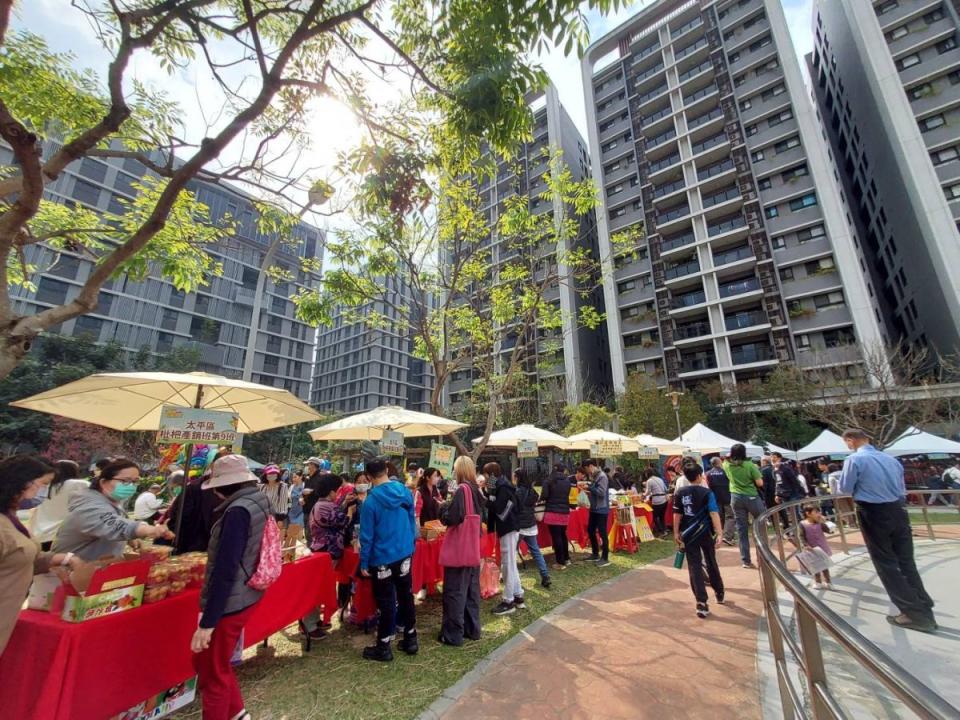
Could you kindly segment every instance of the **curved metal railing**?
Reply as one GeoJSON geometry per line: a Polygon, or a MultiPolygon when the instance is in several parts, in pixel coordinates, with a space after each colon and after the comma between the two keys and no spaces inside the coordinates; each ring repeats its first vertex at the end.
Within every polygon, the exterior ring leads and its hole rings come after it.
{"type": "MultiPolygon", "coordinates": [[[[789,570],[787,563],[801,549],[791,530],[799,521],[801,508],[807,505],[832,503],[832,513],[844,552],[848,550],[850,542],[848,536],[858,525],[852,497],[848,495],[833,496],[827,495],[785,503],[769,510],[756,519],[753,525],[770,646],[776,665],[776,672],[784,718],[844,719],[849,716],[829,688],[820,639],[824,630],[864,669],[883,684],[902,703],[923,718],[960,719],[960,710],[945,700],[860,633],[842,617],[811,593],[802,581],[789,570]],[[777,594],[779,585],[793,597],[796,639],[780,610],[777,594]],[[804,701],[804,690],[796,686],[790,672],[788,651],[804,676],[808,703],[804,701]],[[784,524],[784,518],[791,518],[789,526],[784,524]]],[[[931,522],[926,498],[934,493],[951,500],[955,506],[960,502],[960,490],[923,490],[909,492],[918,499],[929,539],[936,539],[935,524],[931,522]]],[[[960,506],[956,507],[960,522],[960,506]]]]}

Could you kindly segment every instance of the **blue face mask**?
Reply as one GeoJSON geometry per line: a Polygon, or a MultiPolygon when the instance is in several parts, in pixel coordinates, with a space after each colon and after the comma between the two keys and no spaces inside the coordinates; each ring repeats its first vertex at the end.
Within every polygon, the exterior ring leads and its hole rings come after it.
{"type": "Polygon", "coordinates": [[[131,483],[127,483],[119,482],[110,495],[113,499],[121,502],[130,498],[136,493],[137,488],[135,484],[131,483]]]}

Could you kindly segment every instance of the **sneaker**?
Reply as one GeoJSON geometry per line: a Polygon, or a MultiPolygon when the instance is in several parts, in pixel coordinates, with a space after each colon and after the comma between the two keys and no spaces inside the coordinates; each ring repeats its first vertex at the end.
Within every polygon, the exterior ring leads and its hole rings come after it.
{"type": "Polygon", "coordinates": [[[550,588],[552,583],[551,579],[548,575],[544,575],[541,579],[541,586],[546,589],[550,588]]]}
{"type": "Polygon", "coordinates": [[[313,641],[323,640],[329,637],[329,634],[322,628],[319,627],[305,634],[313,641]]]}
{"type": "Polygon", "coordinates": [[[564,564],[555,564],[551,567],[556,570],[561,571],[566,570],[568,566],[564,564]]]}
{"type": "Polygon", "coordinates": [[[398,649],[404,652],[408,655],[412,656],[417,654],[419,650],[418,634],[414,631],[411,635],[405,635],[398,643],[398,649]]]}
{"type": "Polygon", "coordinates": [[[708,607],[707,603],[702,603],[698,602],[696,608],[696,613],[699,618],[703,619],[709,616],[710,613],[708,607]]]}
{"type": "Polygon", "coordinates": [[[514,608],[522,610],[527,609],[523,597],[515,597],[513,603],[514,608]]]}
{"type": "Polygon", "coordinates": [[[752,562],[748,561],[744,562],[743,561],[741,567],[745,569],[756,569],[756,567],[752,562]]]}
{"type": "Polygon", "coordinates": [[[939,628],[934,619],[930,618],[919,619],[915,619],[903,613],[896,616],[888,616],[887,621],[894,626],[926,633],[933,633],[939,628]]]}
{"type": "Polygon", "coordinates": [[[364,648],[362,655],[364,659],[382,662],[389,662],[393,660],[393,655],[390,642],[378,642],[374,645],[364,648]]]}
{"type": "Polygon", "coordinates": [[[810,589],[817,590],[822,590],[824,589],[824,585],[819,582],[813,582],[809,585],[810,589]]]}
{"type": "Polygon", "coordinates": [[[734,546],[734,542],[735,541],[724,538],[722,540],[723,544],[727,545],[728,546],[734,546]]]}
{"type": "Polygon", "coordinates": [[[602,568],[607,567],[611,565],[611,562],[607,559],[603,559],[597,562],[597,567],[602,568]]]}
{"type": "Polygon", "coordinates": [[[720,593],[716,595],[716,600],[718,604],[723,605],[725,604],[725,595],[724,593],[720,593]]]}
{"type": "Polygon", "coordinates": [[[599,555],[590,555],[584,558],[586,561],[595,562],[599,561],[600,559],[599,555]]]}
{"type": "Polygon", "coordinates": [[[505,601],[501,601],[492,611],[492,614],[497,615],[504,615],[513,613],[515,610],[514,603],[505,601]]]}

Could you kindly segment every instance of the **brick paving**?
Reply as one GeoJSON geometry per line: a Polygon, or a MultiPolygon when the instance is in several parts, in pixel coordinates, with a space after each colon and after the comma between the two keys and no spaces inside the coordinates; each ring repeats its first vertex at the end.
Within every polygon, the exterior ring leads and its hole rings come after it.
{"type": "Polygon", "coordinates": [[[675,570],[672,559],[631,571],[564,604],[506,645],[425,713],[423,717],[462,720],[499,718],[576,720],[587,719],[695,718],[748,720],[761,717],[756,655],[759,614],[762,604],[758,571],[741,569],[737,549],[724,547],[718,553],[726,588],[727,605],[721,606],[710,600],[711,616],[705,620],[697,618],[686,569],[675,570]]]}

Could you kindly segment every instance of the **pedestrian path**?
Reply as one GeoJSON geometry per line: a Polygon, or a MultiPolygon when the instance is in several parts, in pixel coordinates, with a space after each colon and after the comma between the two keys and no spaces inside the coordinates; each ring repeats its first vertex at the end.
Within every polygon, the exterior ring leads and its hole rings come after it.
{"type": "Polygon", "coordinates": [[[577,720],[595,718],[607,720],[677,717],[749,720],[760,717],[759,686],[756,662],[757,630],[762,603],[758,571],[741,569],[737,550],[726,547],[717,552],[727,589],[725,607],[711,601],[711,618],[698,620],[686,570],[675,570],[669,560],[631,571],[568,601],[505,644],[449,690],[423,714],[422,720],[465,720],[497,718],[577,720]]]}

